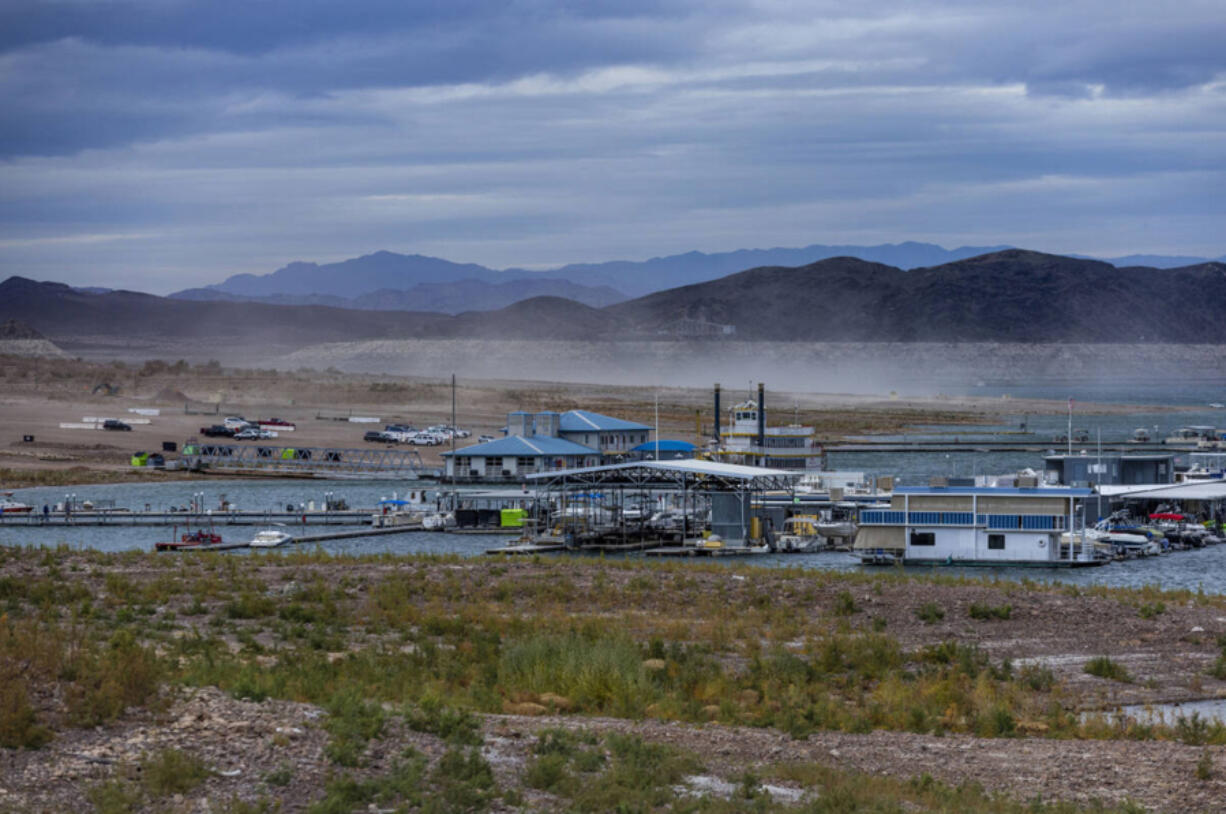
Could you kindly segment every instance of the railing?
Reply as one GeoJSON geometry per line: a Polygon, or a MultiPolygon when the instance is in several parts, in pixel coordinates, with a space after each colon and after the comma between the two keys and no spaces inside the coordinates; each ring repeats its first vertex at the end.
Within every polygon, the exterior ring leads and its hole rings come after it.
{"type": "Polygon", "coordinates": [[[1050,531],[1065,530],[1068,519],[1060,515],[980,514],[976,516],[970,512],[944,512],[930,511],[906,512],[895,510],[869,510],[860,512],[859,525],[916,526],[956,526],[969,527],[976,526],[1002,530],[1016,529],[1021,530],[1050,531]]]}

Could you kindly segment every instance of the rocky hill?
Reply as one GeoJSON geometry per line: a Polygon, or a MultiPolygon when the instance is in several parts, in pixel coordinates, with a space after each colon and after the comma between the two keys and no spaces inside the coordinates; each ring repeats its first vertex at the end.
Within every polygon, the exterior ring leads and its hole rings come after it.
{"type": "Polygon", "coordinates": [[[64,351],[26,323],[15,319],[8,319],[0,322],[0,355],[31,357],[67,357],[64,351]]]}
{"type": "Polygon", "coordinates": [[[716,337],[721,340],[799,342],[1223,343],[1221,304],[1226,302],[1226,265],[1216,262],[1168,270],[1114,267],[1108,263],[1018,250],[1005,250],[951,263],[909,271],[853,258],[833,258],[797,268],[768,267],[753,269],[708,282],[681,287],[599,309],[558,297],[534,297],[497,310],[447,314],[391,310],[361,311],[327,306],[181,300],[121,291],[90,294],[59,284],[12,278],[0,285],[0,318],[19,318],[57,341],[67,337],[106,337],[265,343],[294,347],[317,343],[388,339],[632,340],[716,337]]]}
{"type": "Polygon", "coordinates": [[[632,333],[669,331],[669,327],[699,322],[730,327],[739,340],[895,342],[1130,342],[1223,343],[1221,303],[1226,301],[1226,264],[1215,262],[1175,269],[1117,268],[1107,263],[1011,249],[929,268],[905,270],[851,258],[833,258],[798,268],[757,268],[710,282],[661,292],[604,309],[627,322],[632,333]]]}

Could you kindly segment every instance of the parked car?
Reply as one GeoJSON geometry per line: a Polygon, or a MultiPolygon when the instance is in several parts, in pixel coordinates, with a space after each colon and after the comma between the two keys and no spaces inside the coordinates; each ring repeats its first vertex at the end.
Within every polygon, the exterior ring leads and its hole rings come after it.
{"type": "Polygon", "coordinates": [[[363,440],[367,442],[387,443],[396,441],[391,436],[391,434],[385,431],[367,431],[364,435],[363,440]]]}
{"type": "Polygon", "coordinates": [[[483,434],[478,437],[478,443],[486,443],[491,442],[495,440],[494,436],[483,434]]]}
{"type": "Polygon", "coordinates": [[[280,418],[274,417],[267,419],[262,419],[258,421],[258,425],[276,428],[289,429],[291,430],[296,428],[296,424],[290,421],[280,418]]]}
{"type": "Polygon", "coordinates": [[[131,431],[132,427],[126,423],[122,421],[114,419],[108,419],[103,422],[102,428],[105,430],[118,431],[131,431]]]}
{"type": "Polygon", "coordinates": [[[413,437],[411,443],[414,445],[434,446],[443,444],[446,440],[442,436],[435,433],[427,432],[418,432],[413,437]]]}
{"type": "Polygon", "coordinates": [[[212,426],[200,428],[199,433],[204,436],[209,437],[233,437],[235,430],[223,425],[210,425],[212,426]]]}
{"type": "Polygon", "coordinates": [[[235,432],[233,436],[235,440],[258,440],[262,437],[259,429],[248,427],[235,432]]]}

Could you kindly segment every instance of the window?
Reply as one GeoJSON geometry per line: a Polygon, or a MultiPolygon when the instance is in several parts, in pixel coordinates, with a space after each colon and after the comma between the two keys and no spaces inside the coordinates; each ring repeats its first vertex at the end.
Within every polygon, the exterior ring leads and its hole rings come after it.
{"type": "Polygon", "coordinates": [[[1005,534],[988,534],[988,550],[1005,550],[1005,534]]]}
{"type": "Polygon", "coordinates": [[[911,546],[935,546],[935,533],[931,532],[913,532],[911,535],[911,546]]]}
{"type": "Polygon", "coordinates": [[[532,457],[525,457],[521,456],[516,458],[516,464],[517,470],[521,472],[533,471],[537,468],[535,466],[536,458],[532,457]]]}

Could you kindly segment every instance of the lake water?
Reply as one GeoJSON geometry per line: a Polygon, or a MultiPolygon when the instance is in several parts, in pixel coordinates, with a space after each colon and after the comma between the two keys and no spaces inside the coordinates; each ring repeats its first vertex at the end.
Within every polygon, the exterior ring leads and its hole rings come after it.
{"type": "MultiPolygon", "coordinates": [[[[101,485],[75,488],[77,499],[113,499],[118,507],[162,509],[190,503],[195,496],[207,507],[219,505],[222,495],[242,509],[259,510],[314,500],[320,504],[327,492],[346,499],[352,507],[373,506],[379,499],[414,489],[430,488],[430,484],[411,481],[312,481],[294,480],[228,481],[205,481],[101,485]]],[[[1098,568],[1078,569],[927,567],[905,569],[910,574],[932,573],[1013,580],[1058,581],[1071,584],[1134,587],[1150,585],[1171,589],[1187,588],[1226,595],[1226,545],[1174,553],[1162,557],[1116,562],[1098,568]]],[[[105,551],[152,550],[155,542],[171,538],[173,528],[150,526],[70,527],[0,526],[0,546],[67,546],[105,551]]],[[[350,538],[311,545],[336,555],[425,553],[483,557],[485,550],[507,543],[513,535],[461,535],[425,531],[401,534],[350,538]]],[[[867,569],[848,553],[833,552],[813,554],[767,554],[748,557],[711,558],[715,563],[851,571],[867,569]]],[[[15,498],[37,506],[63,500],[72,490],[34,488],[15,491],[15,498]]],[[[251,539],[258,526],[218,526],[216,530],[227,540],[251,539]]],[[[313,526],[306,534],[342,530],[338,526],[313,526]]],[[[261,552],[235,551],[234,556],[262,556],[261,552]]]]}

